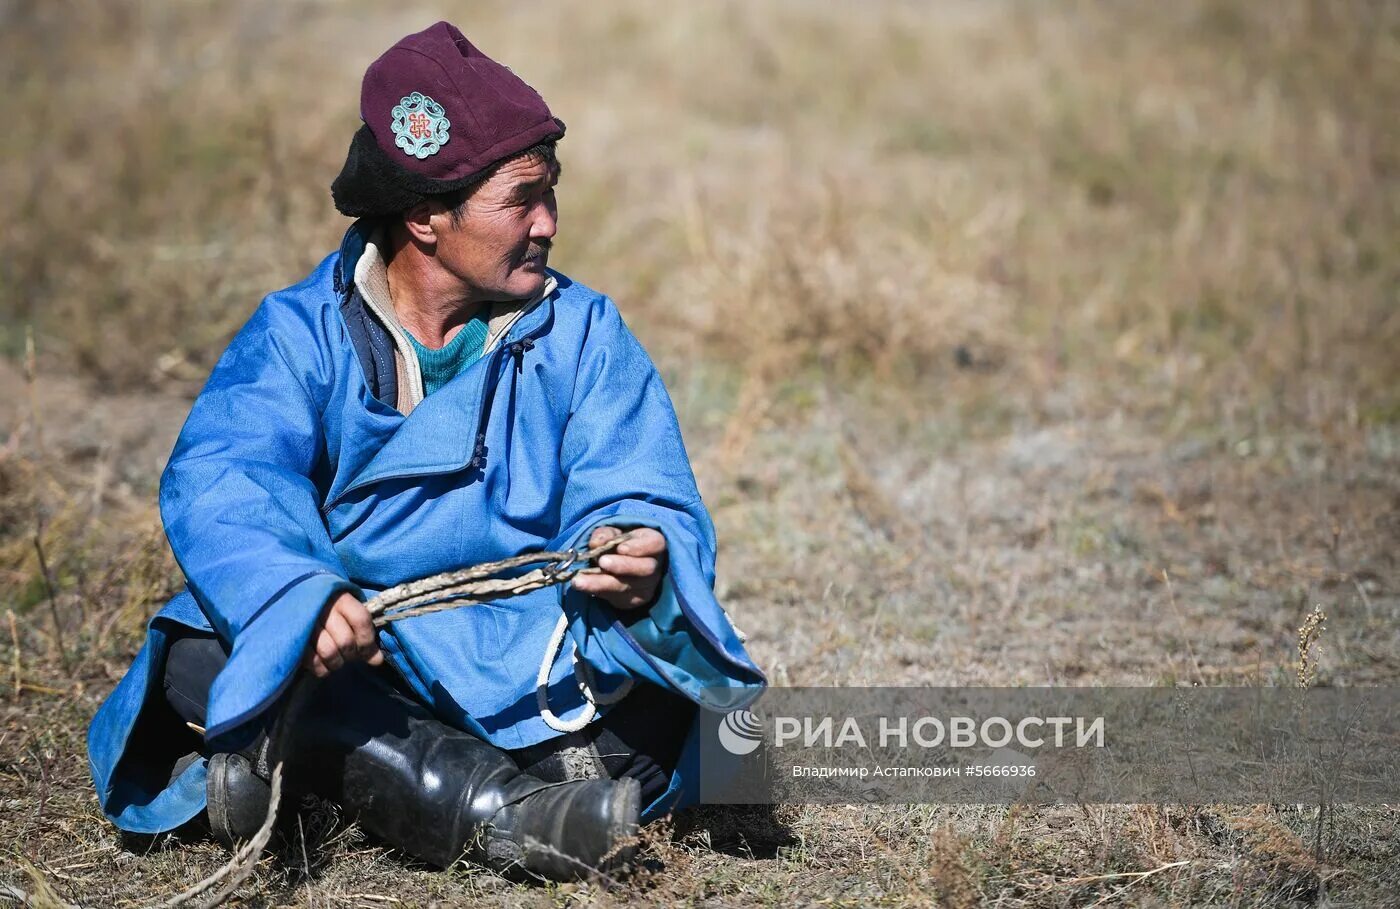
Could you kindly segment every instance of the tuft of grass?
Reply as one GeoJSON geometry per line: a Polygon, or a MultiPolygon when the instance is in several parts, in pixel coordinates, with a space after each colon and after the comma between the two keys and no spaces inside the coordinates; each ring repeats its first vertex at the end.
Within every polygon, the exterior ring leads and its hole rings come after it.
{"type": "Polygon", "coordinates": [[[1316,606],[1305,618],[1298,630],[1296,671],[1295,675],[1297,686],[1303,689],[1310,688],[1317,681],[1321,649],[1321,637],[1326,628],[1325,623],[1327,617],[1320,606],[1316,606]]]}
{"type": "Polygon", "coordinates": [[[935,886],[935,892],[940,904],[955,909],[970,909],[981,904],[982,900],[974,874],[966,858],[970,844],[949,827],[945,826],[934,833],[930,851],[931,873],[935,886]]]}

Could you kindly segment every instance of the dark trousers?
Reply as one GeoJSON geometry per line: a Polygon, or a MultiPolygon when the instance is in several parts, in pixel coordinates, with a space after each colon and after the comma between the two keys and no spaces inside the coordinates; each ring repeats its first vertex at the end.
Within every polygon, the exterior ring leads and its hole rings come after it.
{"type": "MultiPolygon", "coordinates": [[[[664,793],[696,711],[694,703],[650,683],[638,682],[630,693],[608,713],[584,729],[526,748],[506,751],[523,770],[550,782],[589,777],[636,778],[641,785],[644,808],[664,793]]],[[[172,642],[165,667],[164,688],[167,703],[183,721],[204,727],[209,688],[228,658],[223,643],[214,635],[192,634],[172,642]]],[[[397,682],[396,674],[390,669],[375,670],[359,664],[342,668],[339,673],[376,673],[397,682]]],[[[343,709],[353,710],[355,705],[343,702],[343,709]]],[[[402,693],[409,694],[403,685],[397,686],[402,693]]]]}

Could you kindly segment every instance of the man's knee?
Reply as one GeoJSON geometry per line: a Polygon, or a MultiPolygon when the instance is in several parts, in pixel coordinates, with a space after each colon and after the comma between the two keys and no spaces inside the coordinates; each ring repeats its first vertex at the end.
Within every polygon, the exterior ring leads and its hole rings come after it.
{"type": "Polygon", "coordinates": [[[205,722],[209,692],[216,677],[227,661],[227,654],[221,640],[215,635],[194,633],[179,637],[171,643],[167,655],[163,680],[165,697],[169,705],[183,721],[203,727],[205,722]]]}
{"type": "Polygon", "coordinates": [[[583,730],[510,752],[524,771],[551,782],[591,778],[636,779],[641,784],[643,804],[648,804],[667,790],[697,708],[688,699],[650,683],[639,683],[626,697],[595,723],[583,730]]]}

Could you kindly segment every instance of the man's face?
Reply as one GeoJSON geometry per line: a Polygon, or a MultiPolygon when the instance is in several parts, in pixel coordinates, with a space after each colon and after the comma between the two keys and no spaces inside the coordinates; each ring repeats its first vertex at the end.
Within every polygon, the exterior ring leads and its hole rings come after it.
{"type": "Polygon", "coordinates": [[[554,187],[558,179],[558,169],[539,157],[522,157],[504,163],[472,193],[456,219],[448,210],[431,216],[438,239],[436,257],[439,263],[467,286],[473,298],[483,301],[528,299],[541,292],[545,283],[548,251],[558,227],[554,187]]]}

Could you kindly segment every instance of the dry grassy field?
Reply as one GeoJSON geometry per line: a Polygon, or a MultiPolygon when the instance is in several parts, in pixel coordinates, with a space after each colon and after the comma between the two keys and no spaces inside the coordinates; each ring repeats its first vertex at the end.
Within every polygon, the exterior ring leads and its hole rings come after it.
{"type": "MultiPolygon", "coordinates": [[[[100,815],[86,768],[85,725],[139,646],[145,622],[179,583],[155,511],[155,482],[191,400],[223,346],[265,293],[296,281],[336,244],[345,226],[327,192],[355,127],[362,69],[396,38],[445,17],[532,83],[568,125],[554,267],[613,296],[666,377],[720,541],[719,594],[775,685],[1296,685],[1298,627],[1316,606],[1326,612],[1314,685],[1400,685],[1400,5],[1384,2],[997,3],[983,2],[443,3],[0,0],[0,193],[7,213],[0,248],[0,899],[121,907],[156,903],[225,861],[211,842],[122,841],[100,815]]],[[[1317,805],[782,807],[771,813],[708,807],[647,832],[644,869],[616,885],[519,885],[468,867],[434,873],[377,844],[326,806],[306,803],[241,893],[242,904],[316,906],[712,904],[1400,906],[1400,808],[1348,808],[1320,818],[1317,805]]]]}

